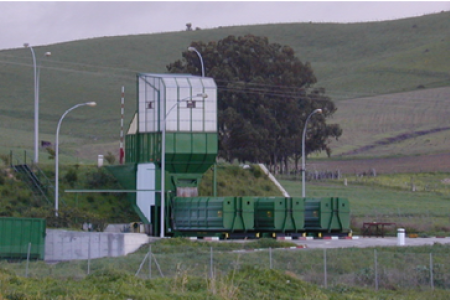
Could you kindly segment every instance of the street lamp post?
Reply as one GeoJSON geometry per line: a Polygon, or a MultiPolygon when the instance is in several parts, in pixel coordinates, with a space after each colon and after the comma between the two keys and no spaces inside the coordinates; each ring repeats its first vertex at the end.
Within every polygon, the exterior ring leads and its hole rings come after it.
{"type": "Polygon", "coordinates": [[[63,114],[59,120],[57,127],[56,133],[55,150],[55,216],[58,217],[59,193],[59,133],[61,124],[64,117],[71,111],[79,107],[84,106],[92,106],[90,107],[96,106],[96,102],[89,102],[85,103],[77,104],[69,109],[63,114]]]}
{"type": "Polygon", "coordinates": [[[161,220],[160,226],[161,228],[160,237],[164,239],[165,233],[165,176],[165,153],[166,131],[166,121],[168,116],[173,109],[183,102],[192,102],[193,98],[198,97],[204,99],[208,97],[208,95],[204,93],[201,93],[194,96],[187,97],[176,102],[169,110],[166,114],[163,121],[161,125],[162,134],[161,151],[161,212],[161,216],[160,220],[161,220]]]}
{"type": "MultiPolygon", "coordinates": [[[[40,73],[42,62],[42,60],[38,61],[40,62],[37,62],[38,64],[36,72],[36,86],[37,102],[39,105],[40,99],[39,100],[40,93],[40,73]]],[[[49,57],[51,56],[51,52],[45,52],[44,55],[44,57],[49,57]]]]}
{"type": "Polygon", "coordinates": [[[205,73],[203,59],[199,51],[194,47],[188,47],[188,51],[192,52],[196,52],[196,53],[199,57],[201,63],[202,73],[202,77],[205,77],[205,73]]]}
{"type": "MultiPolygon", "coordinates": [[[[36,57],[33,47],[26,43],[25,42],[24,47],[30,48],[32,55],[33,60],[34,80],[34,141],[35,139],[34,146],[34,163],[38,163],[39,157],[39,145],[38,147],[39,133],[39,84],[40,64],[37,68],[36,57]]],[[[48,58],[51,54],[51,52],[47,52],[43,55],[48,58]]]]}
{"type": "Polygon", "coordinates": [[[316,114],[317,113],[321,114],[322,113],[322,109],[315,109],[307,118],[305,122],[302,138],[302,170],[301,168],[302,174],[302,197],[304,198],[306,197],[305,184],[305,173],[306,169],[305,164],[305,155],[306,157],[305,148],[305,139],[307,127],[307,124],[312,115],[316,114]]]}
{"type": "MultiPolygon", "coordinates": [[[[216,181],[217,173],[217,160],[214,164],[213,169],[213,195],[216,196],[217,194],[217,179],[216,181]]],[[[195,52],[198,56],[200,60],[202,68],[202,77],[205,77],[205,73],[203,59],[199,51],[194,47],[188,47],[188,51],[195,52]]]]}

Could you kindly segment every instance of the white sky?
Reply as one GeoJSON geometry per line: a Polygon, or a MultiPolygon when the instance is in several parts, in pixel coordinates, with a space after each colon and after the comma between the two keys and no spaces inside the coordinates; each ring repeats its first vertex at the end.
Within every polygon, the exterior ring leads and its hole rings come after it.
{"type": "Polygon", "coordinates": [[[193,28],[198,27],[205,29],[223,26],[277,23],[304,22],[360,22],[389,20],[417,16],[445,11],[450,11],[450,1],[381,1],[377,2],[361,1],[227,1],[220,2],[212,1],[137,1],[91,2],[87,1],[75,2],[48,1],[40,2],[4,1],[0,0],[0,49],[19,48],[26,42],[33,46],[37,46],[96,37],[155,33],[185,30],[187,23],[192,23],[193,28]]]}

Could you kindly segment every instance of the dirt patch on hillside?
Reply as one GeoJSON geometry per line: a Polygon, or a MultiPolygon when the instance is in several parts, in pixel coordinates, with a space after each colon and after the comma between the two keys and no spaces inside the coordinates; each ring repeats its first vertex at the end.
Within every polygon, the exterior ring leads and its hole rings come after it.
{"type": "Polygon", "coordinates": [[[363,159],[353,160],[333,161],[329,160],[319,161],[312,161],[308,162],[307,170],[311,171],[315,170],[322,171],[335,171],[339,170],[343,173],[348,174],[357,174],[368,173],[375,169],[377,174],[385,173],[401,173],[424,172],[450,172],[450,153],[446,153],[444,154],[427,155],[393,158],[385,158],[363,159]]]}
{"type": "Polygon", "coordinates": [[[343,156],[360,154],[361,153],[375,148],[381,146],[390,145],[388,144],[396,143],[410,139],[416,138],[416,137],[443,131],[450,130],[450,127],[438,127],[440,128],[435,128],[427,130],[414,131],[407,133],[403,133],[396,136],[391,137],[381,140],[375,142],[374,144],[361,147],[355,150],[354,150],[340,154],[343,156]]]}

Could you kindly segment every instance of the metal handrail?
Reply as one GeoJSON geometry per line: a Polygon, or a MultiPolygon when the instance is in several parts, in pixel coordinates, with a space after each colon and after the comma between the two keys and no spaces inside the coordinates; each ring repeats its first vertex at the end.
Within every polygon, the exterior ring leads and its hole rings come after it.
{"type": "Polygon", "coordinates": [[[10,163],[12,168],[17,172],[25,175],[26,180],[24,180],[28,187],[32,190],[35,197],[43,197],[49,204],[53,203],[49,197],[49,191],[54,191],[54,186],[52,182],[38,166],[34,164],[35,173],[26,162],[26,152],[24,152],[24,162],[16,155],[16,157],[11,150],[10,157],[10,163]]]}

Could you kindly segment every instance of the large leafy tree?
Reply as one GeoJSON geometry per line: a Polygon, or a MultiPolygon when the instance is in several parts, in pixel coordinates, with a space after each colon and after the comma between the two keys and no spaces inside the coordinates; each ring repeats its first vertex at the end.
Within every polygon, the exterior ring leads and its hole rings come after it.
{"type": "MultiPolygon", "coordinates": [[[[312,88],[317,80],[309,63],[304,64],[296,57],[292,47],[272,43],[265,37],[248,35],[241,37],[229,36],[217,42],[192,42],[190,46],[196,48],[201,54],[204,64],[206,76],[214,78],[218,86],[219,130],[219,155],[230,161],[236,159],[241,161],[262,162],[271,164],[286,163],[289,158],[295,158],[296,165],[301,155],[301,139],[305,120],[314,109],[321,108],[324,112],[310,119],[308,126],[308,136],[306,144],[307,154],[316,151],[330,151],[328,145],[331,138],[337,138],[343,133],[338,124],[326,124],[326,119],[336,111],[334,103],[326,96],[324,90],[312,88]]],[[[201,74],[202,70],[201,62],[196,53],[187,50],[182,53],[183,58],[167,65],[168,72],[181,73],[201,74]]]]}

